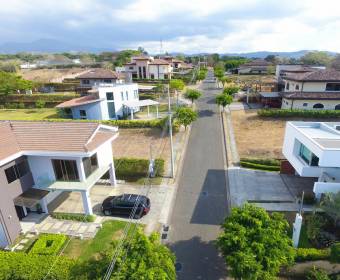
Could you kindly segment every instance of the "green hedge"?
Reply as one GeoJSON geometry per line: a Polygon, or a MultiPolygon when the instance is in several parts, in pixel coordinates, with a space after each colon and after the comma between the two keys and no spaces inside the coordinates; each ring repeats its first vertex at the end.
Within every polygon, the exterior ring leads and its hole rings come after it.
{"type": "Polygon", "coordinates": [[[276,166],[266,165],[258,164],[244,161],[240,161],[240,164],[242,167],[254,169],[268,171],[280,171],[280,166],[276,166]]]}
{"type": "Polygon", "coordinates": [[[301,261],[305,261],[324,260],[329,259],[330,255],[330,251],[329,249],[325,249],[307,248],[297,248],[296,251],[296,261],[303,262],[301,261]]]}
{"type": "Polygon", "coordinates": [[[139,95],[139,99],[142,100],[150,99],[153,100],[157,100],[158,96],[157,94],[141,93],[139,95]]]}
{"type": "Polygon", "coordinates": [[[340,261],[340,242],[338,242],[336,243],[331,246],[331,250],[330,257],[331,261],[334,262],[339,263],[340,261]]]}
{"type": "Polygon", "coordinates": [[[80,214],[72,213],[61,213],[55,212],[51,214],[51,217],[56,218],[54,219],[70,220],[85,222],[94,222],[95,218],[95,216],[91,215],[80,214]]]}
{"type": "Polygon", "coordinates": [[[0,279],[7,280],[11,280],[15,279],[19,280],[39,280],[44,278],[49,271],[49,276],[45,279],[65,280],[72,279],[71,270],[74,265],[75,265],[75,261],[61,256],[58,257],[54,256],[50,256],[29,254],[13,252],[4,252],[0,251],[0,279]],[[53,263],[54,265],[53,269],[50,268],[53,263]],[[58,259],[56,262],[56,257],[58,259]]]}
{"type": "Polygon", "coordinates": [[[30,249],[29,254],[50,255],[57,255],[61,249],[67,239],[68,238],[64,235],[60,234],[41,234],[38,239],[34,244],[32,248],[30,249]]]}
{"type": "Polygon", "coordinates": [[[276,166],[280,166],[280,161],[275,159],[266,159],[250,158],[241,158],[240,160],[244,162],[247,162],[257,164],[263,165],[276,166]]]}
{"type": "Polygon", "coordinates": [[[335,118],[340,117],[340,110],[307,110],[291,109],[293,110],[287,109],[262,109],[257,111],[257,114],[262,117],[272,117],[283,118],[292,117],[311,118],[335,118]]]}
{"type": "MultiPolygon", "coordinates": [[[[127,180],[133,180],[147,176],[149,167],[149,160],[145,159],[125,158],[120,158],[118,159],[114,159],[114,160],[116,175],[118,179],[127,180]]],[[[155,159],[155,177],[159,177],[163,176],[164,172],[164,160],[162,159],[155,159]]]]}

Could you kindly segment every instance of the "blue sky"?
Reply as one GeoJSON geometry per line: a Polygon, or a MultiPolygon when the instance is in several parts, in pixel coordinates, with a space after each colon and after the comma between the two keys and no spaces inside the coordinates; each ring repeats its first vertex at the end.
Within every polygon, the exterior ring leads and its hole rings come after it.
{"type": "Polygon", "coordinates": [[[263,50],[276,51],[291,51],[303,49],[316,49],[340,52],[340,1],[334,0],[287,0],[283,1],[271,0],[141,0],[13,0],[0,0],[1,7],[0,14],[0,43],[11,42],[28,42],[44,38],[58,40],[70,43],[119,49],[143,47],[150,52],[159,52],[161,38],[163,42],[163,50],[171,52],[175,51],[188,53],[203,52],[242,52],[263,50]]]}

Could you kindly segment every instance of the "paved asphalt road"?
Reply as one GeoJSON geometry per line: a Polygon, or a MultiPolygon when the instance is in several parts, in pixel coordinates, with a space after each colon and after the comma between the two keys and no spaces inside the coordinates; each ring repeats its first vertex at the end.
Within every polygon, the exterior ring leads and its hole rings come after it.
{"type": "Polygon", "coordinates": [[[213,280],[226,278],[226,270],[223,259],[218,253],[213,243],[220,231],[220,225],[227,213],[227,196],[223,154],[222,130],[219,110],[215,103],[216,90],[203,90],[203,94],[197,103],[199,119],[193,124],[181,175],[179,181],[179,185],[172,216],[168,241],[171,249],[175,252],[178,262],[182,265],[182,269],[178,273],[178,279],[188,280],[195,279],[206,279],[213,280]]]}

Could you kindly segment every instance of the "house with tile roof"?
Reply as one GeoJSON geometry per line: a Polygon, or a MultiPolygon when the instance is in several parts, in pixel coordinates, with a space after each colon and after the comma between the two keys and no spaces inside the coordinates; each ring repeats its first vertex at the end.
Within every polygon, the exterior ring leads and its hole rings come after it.
{"type": "Polygon", "coordinates": [[[284,90],[281,94],[282,98],[282,109],[302,109],[311,110],[315,109],[340,110],[340,72],[332,69],[323,69],[319,70],[314,69],[307,71],[291,72],[287,73],[282,77],[284,84],[284,90]]]}
{"type": "Polygon", "coordinates": [[[159,58],[155,58],[151,56],[135,56],[137,57],[132,57],[130,62],[124,65],[125,69],[125,73],[128,75],[128,79],[132,80],[133,79],[141,79],[162,80],[167,80],[171,79],[172,72],[173,68],[170,62],[164,59],[159,58]]]}
{"type": "Polygon", "coordinates": [[[239,66],[238,70],[238,74],[268,74],[269,70],[269,67],[273,64],[263,59],[255,59],[255,60],[248,62],[239,66]]]}
{"type": "Polygon", "coordinates": [[[82,199],[85,214],[92,214],[92,206],[89,194],[91,189],[100,178],[108,172],[110,176],[110,184],[115,186],[116,182],[114,164],[112,154],[112,142],[118,135],[118,128],[89,122],[64,122],[0,121],[0,249],[13,243],[22,230],[20,221],[32,212],[41,211],[48,214],[48,205],[61,194],[65,192],[80,192],[82,199]]]}

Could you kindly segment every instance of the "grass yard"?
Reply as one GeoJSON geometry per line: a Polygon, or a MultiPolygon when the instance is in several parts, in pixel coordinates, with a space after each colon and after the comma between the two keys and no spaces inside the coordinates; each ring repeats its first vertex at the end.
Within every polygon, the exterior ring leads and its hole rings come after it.
{"type": "Polygon", "coordinates": [[[43,109],[1,109],[0,112],[0,120],[42,120],[47,119],[58,118],[57,112],[55,108],[45,108],[43,109]]]}
{"type": "Polygon", "coordinates": [[[62,254],[73,259],[78,259],[84,261],[89,259],[93,257],[99,256],[99,253],[111,248],[113,248],[112,242],[118,240],[122,237],[123,232],[126,222],[120,221],[106,221],[93,239],[82,240],[75,238],[72,239],[62,254]]]}

